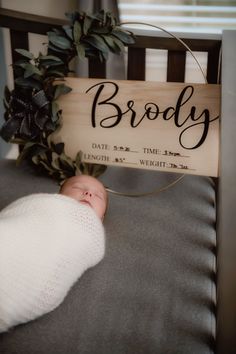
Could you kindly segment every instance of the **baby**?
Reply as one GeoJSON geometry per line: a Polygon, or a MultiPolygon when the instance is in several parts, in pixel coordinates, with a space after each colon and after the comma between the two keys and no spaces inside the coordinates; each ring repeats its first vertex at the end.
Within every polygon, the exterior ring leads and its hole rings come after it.
{"type": "Polygon", "coordinates": [[[78,201],[91,207],[95,212],[101,220],[103,220],[107,206],[107,193],[102,183],[94,177],[86,175],[81,175],[79,176],[75,176],[68,179],[62,186],[60,192],[61,194],[72,198],[78,201]]]}
{"type": "Polygon", "coordinates": [[[34,194],[18,199],[0,212],[0,332],[4,332],[17,325],[34,319],[53,310],[61,304],[71,287],[87,269],[97,264],[103,258],[105,250],[105,236],[102,222],[107,206],[107,193],[101,182],[90,176],[82,175],[69,178],[62,186],[59,194],[34,194]]]}

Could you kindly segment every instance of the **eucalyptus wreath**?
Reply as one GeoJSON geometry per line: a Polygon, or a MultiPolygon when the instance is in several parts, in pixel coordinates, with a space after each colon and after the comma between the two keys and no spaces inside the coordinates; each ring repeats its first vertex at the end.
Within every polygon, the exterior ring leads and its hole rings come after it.
{"type": "Polygon", "coordinates": [[[74,160],[66,155],[64,142],[54,143],[51,135],[62,126],[62,112],[56,100],[61,96],[68,93],[72,89],[63,83],[63,78],[71,73],[70,65],[75,56],[82,60],[86,58],[98,58],[102,61],[107,60],[109,52],[120,54],[123,50],[125,45],[134,43],[134,37],[132,33],[120,28],[114,16],[109,12],[101,11],[93,15],[77,12],[67,15],[69,23],[58,29],[54,28],[48,32],[48,46],[46,56],[41,53],[36,57],[29,51],[22,49],[16,49],[20,56],[19,60],[13,64],[15,86],[12,91],[6,86],[4,93],[5,121],[0,130],[0,135],[5,141],[21,145],[17,164],[24,160],[30,161],[38,170],[60,181],[77,174],[89,174],[96,177],[105,171],[106,166],[102,165],[82,163],[80,151],[74,160]]]}

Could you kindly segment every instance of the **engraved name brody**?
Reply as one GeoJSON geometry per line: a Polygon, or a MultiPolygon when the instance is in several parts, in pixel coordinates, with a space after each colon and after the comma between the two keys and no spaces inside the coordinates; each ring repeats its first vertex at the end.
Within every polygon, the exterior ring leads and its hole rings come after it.
{"type": "Polygon", "coordinates": [[[86,93],[93,90],[95,91],[94,97],[92,105],[91,118],[92,127],[96,127],[98,123],[97,121],[96,112],[98,106],[109,106],[114,109],[114,113],[115,114],[101,118],[99,124],[102,128],[112,128],[119,125],[122,119],[127,119],[129,116],[129,123],[132,128],[138,127],[144,119],[155,120],[162,117],[165,122],[173,119],[175,126],[181,130],[179,137],[179,142],[182,148],[190,150],[196,149],[202,145],[206,139],[209,131],[210,124],[220,118],[219,115],[215,117],[210,117],[209,109],[206,108],[198,115],[196,106],[192,106],[189,113],[183,119],[183,115],[181,111],[186,104],[190,101],[194,93],[194,87],[190,85],[185,86],[180,93],[175,106],[167,106],[164,110],[160,110],[159,106],[154,102],[147,102],[144,106],[144,112],[141,117],[137,116],[135,109],[135,100],[128,100],[126,104],[127,109],[123,111],[122,110],[115,100],[117,94],[119,90],[117,83],[110,81],[104,81],[95,84],[88,89],[86,93]],[[184,143],[184,139],[188,133],[190,133],[197,126],[202,128],[199,138],[193,145],[188,146],[184,143]],[[111,85],[113,91],[107,98],[100,98],[106,85],[111,85]]]}

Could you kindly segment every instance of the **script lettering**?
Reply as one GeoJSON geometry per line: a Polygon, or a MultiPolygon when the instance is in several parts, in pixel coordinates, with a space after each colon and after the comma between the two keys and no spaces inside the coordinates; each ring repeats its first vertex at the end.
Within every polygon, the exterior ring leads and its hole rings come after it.
{"type": "Polygon", "coordinates": [[[92,127],[96,129],[97,123],[103,128],[112,128],[120,124],[123,118],[127,120],[129,118],[130,127],[134,128],[138,127],[144,119],[152,120],[161,119],[161,115],[164,122],[173,119],[175,126],[181,130],[179,137],[179,142],[182,148],[191,150],[196,149],[203,144],[207,137],[209,129],[211,123],[219,118],[219,116],[211,118],[209,110],[206,108],[198,115],[196,106],[191,106],[189,114],[184,117],[181,111],[184,106],[190,101],[194,93],[194,88],[190,85],[185,86],[180,93],[175,106],[166,107],[163,111],[155,102],[148,102],[143,106],[144,113],[138,118],[135,108],[135,100],[128,100],[126,104],[127,109],[123,110],[115,101],[116,96],[119,91],[119,87],[115,82],[109,81],[103,81],[92,86],[85,92],[87,93],[92,90],[96,90],[95,93],[92,105],[91,114],[91,119],[92,127]],[[98,107],[104,107],[104,113],[106,106],[112,107],[115,113],[109,116],[103,116],[98,123],[97,121],[97,115],[96,115],[98,107]],[[197,127],[197,126],[203,128],[199,130],[197,141],[188,146],[186,140],[187,142],[188,133],[192,130],[197,127]],[[113,92],[106,97],[101,98],[104,88],[110,84],[113,92]]]}

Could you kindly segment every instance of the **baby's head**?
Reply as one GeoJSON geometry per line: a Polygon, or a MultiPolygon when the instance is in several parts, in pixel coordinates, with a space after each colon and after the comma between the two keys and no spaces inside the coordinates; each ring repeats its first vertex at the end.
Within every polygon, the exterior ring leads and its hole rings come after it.
{"type": "Polygon", "coordinates": [[[77,176],[74,176],[66,180],[62,186],[60,192],[60,194],[70,197],[74,199],[91,207],[96,213],[101,220],[103,220],[106,211],[108,198],[107,193],[102,183],[94,177],[86,175],[81,175],[77,176]]]}

